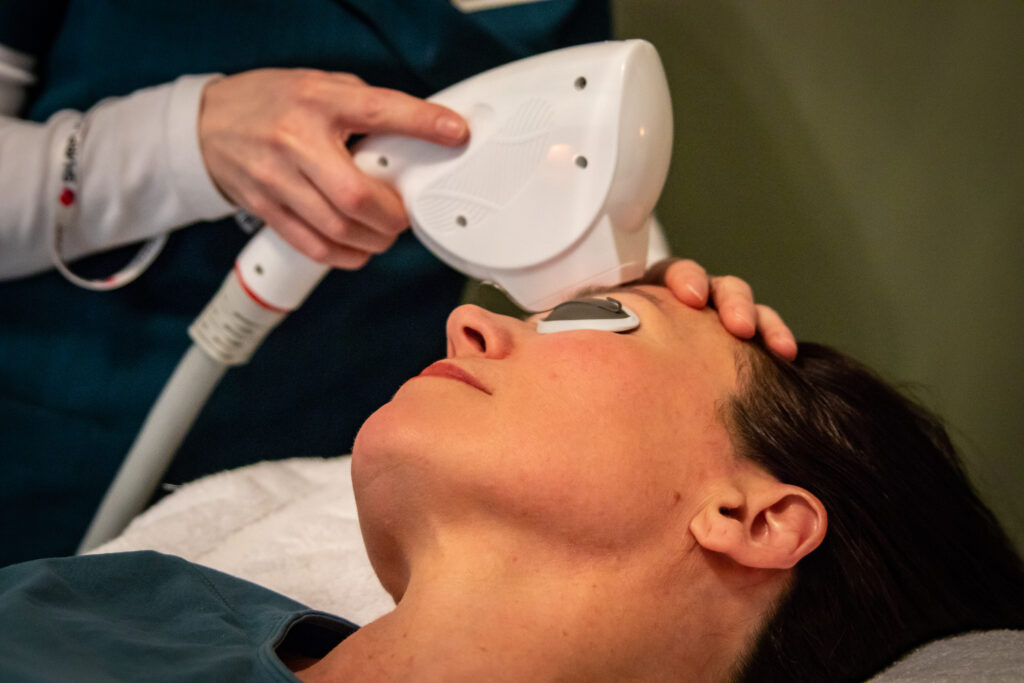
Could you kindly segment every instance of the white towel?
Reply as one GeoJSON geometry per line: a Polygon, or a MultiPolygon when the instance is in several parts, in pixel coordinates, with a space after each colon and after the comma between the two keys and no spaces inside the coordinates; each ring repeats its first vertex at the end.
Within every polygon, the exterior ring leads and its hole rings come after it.
{"type": "Polygon", "coordinates": [[[175,555],[273,589],[313,608],[336,614],[362,625],[393,609],[394,603],[376,579],[366,555],[358,525],[350,472],[350,457],[331,458],[303,458],[265,462],[208,476],[183,486],[135,519],[122,535],[92,551],[98,553],[150,549],[175,555]]]}

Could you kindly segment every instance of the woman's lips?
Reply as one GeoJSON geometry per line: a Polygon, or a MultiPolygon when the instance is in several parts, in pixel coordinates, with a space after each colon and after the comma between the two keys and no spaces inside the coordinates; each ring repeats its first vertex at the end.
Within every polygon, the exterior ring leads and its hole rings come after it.
{"type": "Polygon", "coordinates": [[[460,381],[489,395],[492,393],[487,387],[471,374],[455,365],[444,361],[439,361],[430,365],[420,373],[419,377],[438,377],[451,379],[460,381]]]}

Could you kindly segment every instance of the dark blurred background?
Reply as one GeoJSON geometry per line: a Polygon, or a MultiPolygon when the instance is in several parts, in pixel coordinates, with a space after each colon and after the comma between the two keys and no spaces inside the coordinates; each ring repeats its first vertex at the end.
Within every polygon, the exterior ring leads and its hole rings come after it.
{"type": "Polygon", "coordinates": [[[691,256],[716,273],[738,273],[754,286],[758,299],[777,308],[800,338],[830,343],[868,363],[945,416],[979,489],[1024,551],[1024,55],[1024,3],[1017,0],[879,0],[825,3],[815,0],[774,3],[741,1],[615,0],[616,37],[649,39],[661,53],[672,89],[676,128],[672,166],[658,212],[676,254],[691,256]]]}

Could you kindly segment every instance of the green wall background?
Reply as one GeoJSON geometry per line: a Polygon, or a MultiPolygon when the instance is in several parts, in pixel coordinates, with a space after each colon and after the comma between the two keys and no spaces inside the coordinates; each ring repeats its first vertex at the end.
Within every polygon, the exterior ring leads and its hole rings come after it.
{"type": "Polygon", "coordinates": [[[715,273],[738,273],[754,286],[758,299],[776,307],[801,338],[825,342],[844,349],[905,386],[945,417],[980,491],[1024,550],[1024,115],[1024,2],[1013,0],[787,2],[615,0],[616,37],[644,37],[656,45],[664,62],[673,94],[676,129],[672,167],[658,210],[675,253],[696,258],[715,273]]]}

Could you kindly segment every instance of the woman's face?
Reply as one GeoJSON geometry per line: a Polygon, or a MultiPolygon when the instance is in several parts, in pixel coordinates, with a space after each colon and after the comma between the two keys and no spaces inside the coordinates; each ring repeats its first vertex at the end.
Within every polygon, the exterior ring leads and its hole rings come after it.
{"type": "Polygon", "coordinates": [[[718,411],[736,388],[735,354],[739,343],[722,328],[714,311],[684,307],[663,287],[640,286],[590,296],[612,296],[637,314],[641,326],[629,333],[583,330],[539,334],[536,317],[523,321],[464,305],[448,318],[448,357],[408,382],[364,424],[354,446],[353,473],[368,549],[388,555],[444,524],[476,523],[530,534],[585,551],[604,552],[654,540],[669,524],[678,524],[682,534],[690,520],[685,511],[700,504],[701,484],[732,467],[732,449],[718,411]]]}

